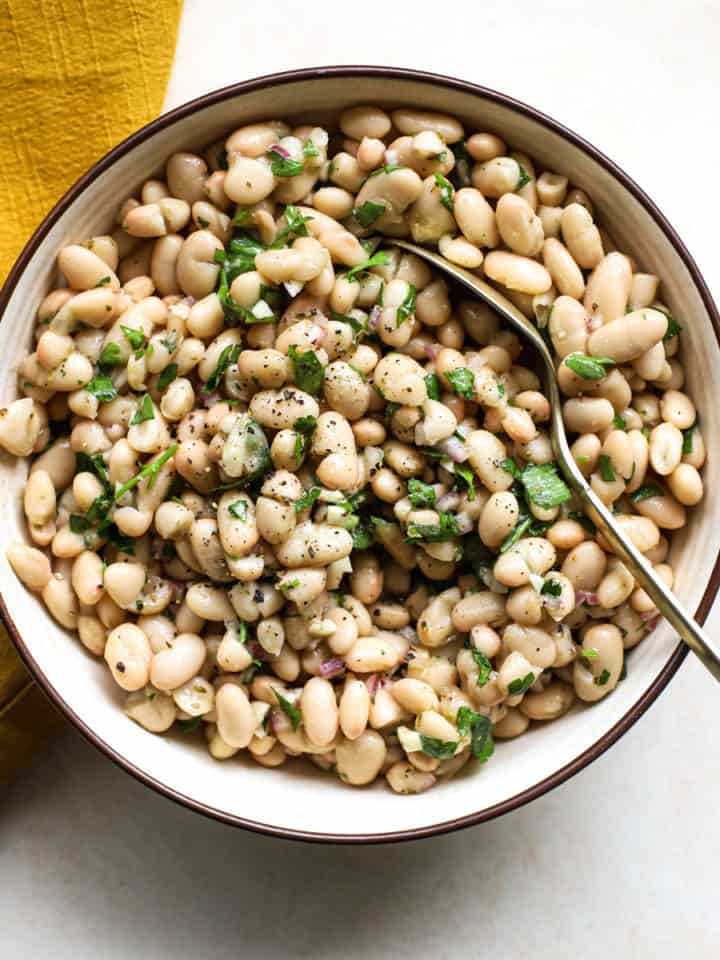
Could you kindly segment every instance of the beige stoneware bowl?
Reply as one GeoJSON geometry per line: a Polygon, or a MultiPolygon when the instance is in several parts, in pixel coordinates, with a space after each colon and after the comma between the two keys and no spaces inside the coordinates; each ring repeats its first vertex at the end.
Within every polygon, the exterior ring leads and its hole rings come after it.
{"type": "MultiPolygon", "coordinates": [[[[122,692],[113,685],[109,671],[51,619],[42,605],[21,586],[4,559],[8,542],[26,539],[20,507],[28,464],[3,456],[0,462],[0,609],[19,652],[43,690],[86,737],[131,774],[168,797],[225,822],[284,837],[349,842],[366,842],[424,837],[488,820],[539,796],[577,772],[615,742],[647,709],[679,668],[686,652],[664,624],[629,654],[627,677],[609,697],[590,708],[577,707],[558,722],[536,727],[518,740],[499,744],[492,762],[483,767],[470,763],[458,777],[418,796],[398,797],[382,783],[367,789],[351,789],[302,761],[273,771],[244,760],[216,763],[198,738],[155,736],[128,719],[121,710],[122,692]]],[[[162,170],[165,158],[177,150],[201,148],[245,122],[276,117],[323,121],[349,105],[420,106],[458,115],[469,129],[497,131],[507,141],[591,193],[599,219],[644,268],[661,276],[663,298],[683,325],[683,354],[690,391],[699,409],[706,438],[720,437],[720,411],[714,386],[720,376],[719,317],[706,286],[682,242],[648,197],[614,164],[579,137],[533,109],[496,92],[452,79],[414,71],[372,67],[306,69],[253,80],[206,95],[158,119],[125,141],[91,169],[47,217],[22,253],[0,296],[0,406],[16,397],[16,368],[30,344],[36,306],[53,284],[55,255],[62,245],[108,231],[119,201],[162,170]]],[[[690,526],[674,539],[672,557],[680,599],[703,621],[720,582],[720,509],[718,463],[711,444],[703,480],[711,495],[691,516],[690,526]]]]}

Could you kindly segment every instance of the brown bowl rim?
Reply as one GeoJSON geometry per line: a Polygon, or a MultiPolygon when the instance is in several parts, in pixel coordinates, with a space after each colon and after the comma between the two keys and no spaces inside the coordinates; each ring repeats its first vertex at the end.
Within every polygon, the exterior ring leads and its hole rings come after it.
{"type": "MultiPolygon", "coordinates": [[[[198,111],[241,94],[285,84],[324,79],[362,77],[412,81],[475,95],[510,109],[533,120],[566,139],[603,167],[637,199],[664,233],[687,268],[707,310],[720,346],[720,315],[698,267],[676,230],[642,189],[619,166],[582,137],[549,116],[519,100],[489,88],[449,76],[407,68],[376,66],[349,65],[303,68],[261,76],[215,90],[187,102],[145,125],[111,150],[76,181],[41,222],[15,262],[0,293],[0,320],[24,269],[53,225],[96,177],[154,133],[198,111]]],[[[97,735],[62,698],[39,667],[10,616],[0,590],[0,617],[29,672],[50,700],[93,745],[140,782],[177,803],[220,822],[277,838],[340,844],[368,844],[415,840],[440,835],[483,823],[510,812],[556,788],[598,758],[640,718],[670,682],[688,653],[688,648],[680,642],[657,678],[625,715],[597,741],[561,769],[518,794],[492,806],[458,818],[415,829],[367,834],[340,834],[305,831],[275,826],[227,814],[167,786],[138,768],[97,735]]],[[[720,584],[720,554],[716,559],[708,584],[696,612],[697,621],[704,623],[720,584]]]]}

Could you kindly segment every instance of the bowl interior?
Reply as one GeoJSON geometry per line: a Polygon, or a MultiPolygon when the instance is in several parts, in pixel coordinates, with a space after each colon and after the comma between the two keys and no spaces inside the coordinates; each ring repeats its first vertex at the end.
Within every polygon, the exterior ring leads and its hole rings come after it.
{"type": "MultiPolygon", "coordinates": [[[[301,761],[275,771],[236,758],[223,764],[212,760],[198,738],[154,737],[126,718],[120,708],[123,698],[110,679],[108,671],[61,629],[15,579],[4,556],[7,543],[25,539],[20,507],[27,466],[2,455],[0,467],[0,580],[5,611],[24,655],[43,684],[86,733],[132,771],[171,794],[220,817],[275,832],[347,839],[430,832],[439,825],[500,813],[558,781],[605,748],[655,696],[680,663],[676,636],[663,624],[629,656],[627,677],[610,696],[590,709],[578,708],[562,720],[537,728],[516,741],[498,744],[495,758],[484,768],[471,763],[459,777],[415,798],[398,798],[382,785],[353,791],[301,761]]],[[[0,401],[4,404],[15,398],[16,369],[31,340],[35,307],[53,282],[55,256],[61,245],[107,231],[120,202],[148,177],[161,170],[165,158],[177,150],[201,148],[242,123],[276,116],[321,121],[351,103],[373,102],[391,106],[420,105],[458,115],[470,130],[492,130],[551,169],[565,174],[591,195],[598,216],[623,250],[632,254],[643,268],[662,277],[661,295],[683,326],[683,352],[688,388],[700,410],[705,438],[720,435],[720,411],[713,401],[713,378],[720,376],[720,352],[710,310],[693,278],[691,266],[648,206],[606,166],[552,124],[503,98],[443,79],[340,69],[246,84],[169,115],[149,133],[118,148],[41,229],[14,287],[9,282],[0,331],[0,401]]],[[[720,499],[708,498],[672,547],[679,596],[694,611],[700,604],[714,570],[720,546],[720,499]]],[[[716,459],[710,454],[705,471],[706,489],[717,489],[716,459]]]]}

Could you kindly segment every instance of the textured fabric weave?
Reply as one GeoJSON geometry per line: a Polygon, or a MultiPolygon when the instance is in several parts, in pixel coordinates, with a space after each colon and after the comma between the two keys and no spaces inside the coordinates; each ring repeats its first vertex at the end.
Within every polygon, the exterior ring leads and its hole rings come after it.
{"type": "MultiPolygon", "coordinates": [[[[29,236],[66,189],[111,147],[160,113],[173,59],[182,0],[0,0],[0,118],[2,125],[0,149],[0,280],[4,278],[29,236]]],[[[34,687],[0,626],[0,782],[30,753],[32,748],[58,720],[49,705],[34,687]]]]}

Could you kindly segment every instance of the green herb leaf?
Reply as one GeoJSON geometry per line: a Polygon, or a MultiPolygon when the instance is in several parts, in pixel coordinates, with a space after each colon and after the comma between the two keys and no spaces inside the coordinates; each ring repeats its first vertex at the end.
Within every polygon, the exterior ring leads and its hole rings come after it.
{"type": "Polygon", "coordinates": [[[314,433],[317,425],[317,419],[313,416],[303,416],[296,420],[293,425],[293,429],[304,436],[309,437],[314,433]]]}
{"type": "Polygon", "coordinates": [[[697,427],[697,422],[682,432],[683,433],[682,455],[688,455],[693,453],[694,432],[697,427]]]}
{"type": "Polygon", "coordinates": [[[449,759],[453,757],[458,746],[458,742],[444,742],[436,738],[429,737],[421,734],[420,739],[423,753],[435,759],[449,759]]]}
{"type": "Polygon", "coordinates": [[[302,173],[304,169],[303,162],[285,156],[277,150],[271,149],[268,153],[272,160],[271,165],[271,170],[274,176],[284,178],[296,176],[302,173]]]}
{"type": "Polygon", "coordinates": [[[138,407],[130,422],[131,425],[137,425],[155,418],[153,402],[149,394],[145,394],[142,398],[138,407]]]}
{"type": "Polygon", "coordinates": [[[595,684],[599,686],[603,686],[607,684],[611,676],[610,672],[604,668],[600,675],[594,679],[595,684]]]}
{"type": "Polygon", "coordinates": [[[534,683],[536,678],[534,672],[529,672],[523,679],[518,678],[512,681],[508,686],[508,691],[510,695],[517,695],[525,693],[532,685],[534,683]]]}
{"type": "Polygon", "coordinates": [[[628,496],[632,503],[637,503],[654,497],[663,496],[663,491],[655,484],[650,483],[642,486],[628,496]]]}
{"type": "Polygon", "coordinates": [[[122,361],[120,346],[116,343],[110,341],[102,350],[98,359],[98,367],[101,371],[105,371],[119,365],[122,361]]]}
{"type": "Polygon", "coordinates": [[[279,248],[285,245],[290,237],[307,237],[309,233],[306,223],[314,218],[301,215],[297,207],[292,205],[286,205],[284,215],[287,226],[279,233],[270,248],[279,248]]]}
{"type": "Polygon", "coordinates": [[[95,288],[100,288],[110,284],[111,282],[111,278],[109,275],[102,278],[95,284],[95,288]]]}
{"type": "Polygon", "coordinates": [[[461,706],[457,712],[455,720],[456,727],[461,736],[470,736],[472,753],[481,763],[486,762],[492,755],[494,751],[494,744],[492,736],[492,726],[489,718],[482,715],[465,706],[461,706]]]}
{"type": "Polygon", "coordinates": [[[613,417],[613,425],[617,430],[627,431],[627,424],[625,420],[621,415],[616,413],[613,417]]]}
{"type": "Polygon", "coordinates": [[[556,465],[552,463],[547,463],[540,465],[530,464],[525,467],[520,479],[528,498],[531,502],[544,509],[548,509],[557,506],[570,499],[571,494],[567,486],[558,474],[556,465]]]}
{"type": "Polygon", "coordinates": [[[515,161],[518,163],[519,171],[519,178],[516,187],[516,191],[518,191],[527,184],[530,183],[532,178],[529,176],[522,164],[518,161],[515,161]]]}
{"type": "Polygon", "coordinates": [[[445,512],[439,512],[439,524],[408,524],[406,532],[406,541],[410,543],[422,541],[427,542],[440,542],[453,539],[459,535],[459,528],[457,520],[453,514],[445,512]]]}
{"type": "Polygon", "coordinates": [[[177,376],[178,366],[176,363],[169,363],[163,370],[158,378],[157,387],[158,391],[163,392],[177,376]]]}
{"type": "Polygon", "coordinates": [[[192,732],[198,728],[202,722],[202,716],[196,716],[186,719],[181,719],[177,721],[180,730],[185,734],[192,732]]]}
{"type": "Polygon", "coordinates": [[[424,378],[427,389],[428,398],[439,402],[441,395],[440,381],[437,374],[433,373],[426,376],[424,378]]]}
{"type": "Polygon", "coordinates": [[[595,526],[589,517],[579,512],[573,511],[568,513],[568,519],[573,520],[579,523],[589,532],[594,536],[596,530],[595,526]]]}
{"type": "Polygon", "coordinates": [[[247,520],[248,510],[247,500],[238,500],[229,505],[228,511],[232,517],[238,520],[243,521],[247,520]]]}
{"type": "Polygon", "coordinates": [[[682,328],[680,325],[668,311],[658,308],[652,308],[657,309],[666,316],[668,323],[666,332],[663,337],[663,341],[666,342],[670,340],[681,332],[682,328]]]}
{"type": "Polygon", "coordinates": [[[454,392],[461,397],[468,399],[472,399],[473,393],[474,375],[472,371],[464,367],[459,367],[446,373],[445,378],[451,385],[454,392]]]}
{"type": "Polygon", "coordinates": [[[84,388],[87,392],[96,397],[99,402],[109,402],[116,398],[118,394],[114,384],[108,376],[100,375],[95,375],[84,388]]]}
{"type": "Polygon", "coordinates": [[[87,518],[81,515],[75,514],[71,514],[69,517],[69,526],[72,533],[81,534],[87,531],[91,526],[91,524],[87,518]]]}
{"type": "Polygon", "coordinates": [[[408,496],[413,507],[417,509],[434,507],[436,500],[436,496],[434,488],[430,485],[416,479],[412,477],[408,482],[408,496]]]}
{"type": "Polygon", "coordinates": [[[518,520],[515,527],[505,538],[502,542],[499,548],[499,553],[502,554],[506,552],[516,543],[520,540],[523,535],[528,532],[532,524],[532,517],[528,515],[521,515],[518,520]]]}
{"type": "Polygon", "coordinates": [[[616,474],[609,456],[605,454],[601,454],[599,458],[599,469],[601,477],[604,482],[612,482],[616,480],[616,474]]]}
{"type": "Polygon", "coordinates": [[[383,251],[378,251],[363,262],[347,271],[345,277],[347,281],[352,282],[358,279],[361,274],[367,272],[372,266],[384,266],[389,264],[388,254],[383,251]]]}
{"type": "Polygon", "coordinates": [[[385,201],[380,200],[378,201],[368,200],[359,207],[354,208],[352,212],[353,217],[359,225],[365,228],[369,227],[384,214],[386,207],[385,201]]]}
{"type": "Polygon", "coordinates": [[[308,350],[298,353],[297,345],[291,344],[288,351],[293,365],[296,383],[299,389],[312,395],[316,395],[320,392],[323,382],[325,369],[313,350],[308,350]]]}
{"type": "Polygon", "coordinates": [[[403,301],[396,311],[396,324],[398,328],[409,318],[414,315],[416,307],[416,288],[410,284],[408,291],[403,301]]]}
{"type": "Polygon", "coordinates": [[[521,480],[522,472],[515,461],[509,457],[500,461],[499,466],[506,472],[512,475],[517,480],[521,480]]]}
{"type": "Polygon", "coordinates": [[[273,687],[272,689],[277,699],[279,705],[290,721],[292,726],[292,730],[296,731],[301,721],[301,711],[280,693],[278,689],[273,687]]]}
{"type": "Polygon", "coordinates": [[[606,367],[615,365],[615,361],[608,358],[598,358],[580,354],[571,354],[565,358],[565,365],[577,375],[586,380],[597,380],[601,379],[607,375],[607,371],[606,367]]]}
{"type": "Polygon", "coordinates": [[[362,522],[351,531],[354,549],[361,550],[367,550],[373,541],[372,531],[371,526],[362,522]]]}
{"type": "Polygon", "coordinates": [[[316,486],[311,486],[295,503],[295,507],[296,513],[299,513],[311,506],[316,502],[321,492],[321,488],[316,486]]]}
{"type": "Polygon", "coordinates": [[[146,338],[144,333],[141,329],[136,329],[121,325],[121,331],[130,345],[136,352],[136,357],[138,351],[142,351],[146,343],[146,338]]]}
{"type": "Polygon", "coordinates": [[[593,647],[589,648],[583,648],[581,651],[581,656],[585,659],[589,660],[597,658],[599,656],[599,652],[596,648],[593,647]]]}
{"type": "Polygon", "coordinates": [[[476,649],[472,648],[471,653],[473,659],[479,669],[477,682],[477,686],[482,687],[486,685],[492,672],[493,667],[489,658],[476,649]]]}
{"type": "Polygon", "coordinates": [[[390,173],[396,170],[402,169],[402,165],[386,165],[375,169],[368,175],[368,179],[376,176],[383,173],[390,173]]]}
{"type": "Polygon", "coordinates": [[[467,187],[471,185],[471,173],[474,162],[468,152],[464,141],[460,141],[450,146],[455,158],[455,165],[450,174],[453,184],[458,188],[467,187]]]}
{"type": "Polygon", "coordinates": [[[119,501],[124,494],[134,487],[145,477],[149,477],[148,489],[151,489],[157,474],[164,465],[176,452],[178,448],[177,443],[174,443],[158,457],[154,460],[144,465],[142,469],[128,481],[115,493],[114,498],[115,502],[119,501]]]}
{"type": "Polygon", "coordinates": [[[251,220],[253,216],[253,212],[251,210],[243,209],[237,209],[232,219],[232,225],[237,227],[246,226],[251,220]]]}
{"type": "Polygon", "coordinates": [[[434,178],[440,197],[441,204],[452,214],[454,211],[454,189],[451,183],[441,173],[435,173],[434,178]]]}
{"type": "Polygon", "coordinates": [[[471,467],[466,463],[463,463],[454,465],[454,475],[458,486],[463,486],[467,489],[469,501],[474,501],[476,495],[474,482],[475,475],[471,467]]]}
{"type": "Polygon", "coordinates": [[[303,154],[306,159],[316,157],[320,155],[320,151],[315,145],[311,137],[308,137],[304,144],[303,149],[303,154]]]}
{"type": "Polygon", "coordinates": [[[540,595],[549,595],[555,597],[559,597],[562,592],[562,588],[561,583],[548,579],[546,579],[540,591],[540,595]]]}
{"type": "Polygon", "coordinates": [[[228,344],[221,352],[215,369],[202,388],[203,392],[212,392],[217,389],[226,371],[230,365],[237,362],[241,351],[241,344],[228,344]]]}

